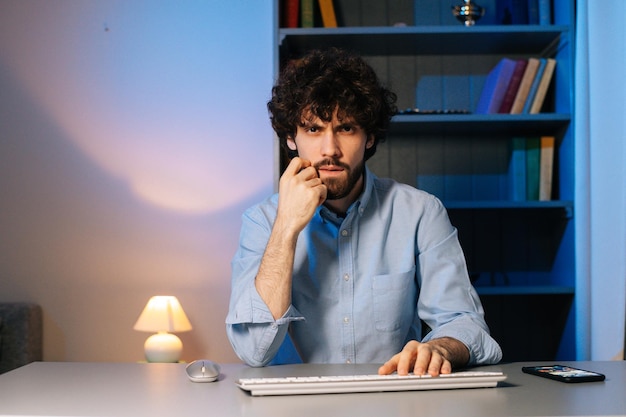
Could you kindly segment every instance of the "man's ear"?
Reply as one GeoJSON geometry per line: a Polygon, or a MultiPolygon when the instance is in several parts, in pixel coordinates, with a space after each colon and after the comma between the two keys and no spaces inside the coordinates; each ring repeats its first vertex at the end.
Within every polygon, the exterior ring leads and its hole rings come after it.
{"type": "Polygon", "coordinates": [[[369,135],[367,140],[366,143],[366,149],[370,149],[374,144],[375,143],[375,139],[374,135],[369,135]]]}
{"type": "Polygon", "coordinates": [[[290,137],[287,137],[286,141],[288,148],[292,151],[297,151],[297,147],[294,139],[290,137]]]}

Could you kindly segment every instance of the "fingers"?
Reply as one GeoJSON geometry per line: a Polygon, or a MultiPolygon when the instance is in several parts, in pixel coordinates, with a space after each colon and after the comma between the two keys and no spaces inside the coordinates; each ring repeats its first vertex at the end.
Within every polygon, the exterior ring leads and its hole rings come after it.
{"type": "Polygon", "coordinates": [[[279,196],[277,216],[277,223],[289,230],[300,232],[310,220],[314,214],[316,209],[326,200],[327,192],[326,187],[322,182],[318,175],[317,170],[312,166],[310,161],[296,157],[289,163],[279,181],[279,196]]]}
{"type": "Polygon", "coordinates": [[[396,371],[397,367],[397,358],[400,354],[395,354],[391,359],[381,366],[378,370],[378,374],[383,375],[387,375],[392,373],[396,371]]]}
{"type": "Polygon", "coordinates": [[[319,194],[318,205],[320,205],[326,200],[327,190],[323,184],[316,169],[312,165],[310,161],[298,157],[294,157],[283,174],[282,180],[288,181],[289,179],[298,176],[309,188],[316,188],[319,194]]]}
{"type": "Polygon", "coordinates": [[[444,373],[452,373],[452,365],[436,347],[426,343],[422,343],[415,341],[410,341],[405,346],[401,352],[395,355],[378,369],[378,374],[389,374],[396,372],[400,375],[406,375],[410,372],[419,375],[428,374],[434,376],[444,373]]]}
{"type": "Polygon", "coordinates": [[[293,158],[285,169],[284,174],[287,174],[291,176],[295,175],[299,172],[304,168],[311,166],[311,162],[307,160],[303,159],[299,157],[294,157],[296,158],[293,158]]]}
{"type": "Polygon", "coordinates": [[[318,206],[322,205],[326,199],[327,197],[327,188],[326,186],[322,184],[321,179],[318,178],[319,182],[319,197],[318,206]]]}
{"type": "MultiPolygon", "coordinates": [[[[302,180],[307,181],[315,179],[319,180],[319,176],[316,169],[312,165],[310,161],[298,157],[294,157],[291,161],[286,168],[280,180],[287,181],[297,176],[301,178],[302,180]]],[[[320,183],[321,185],[321,180],[319,181],[313,181],[313,185],[320,183]]]]}
{"type": "Polygon", "coordinates": [[[290,162],[284,171],[283,176],[287,178],[293,177],[297,175],[302,177],[303,179],[307,180],[315,178],[319,178],[319,174],[310,161],[303,159],[299,157],[294,157],[290,162]]]}

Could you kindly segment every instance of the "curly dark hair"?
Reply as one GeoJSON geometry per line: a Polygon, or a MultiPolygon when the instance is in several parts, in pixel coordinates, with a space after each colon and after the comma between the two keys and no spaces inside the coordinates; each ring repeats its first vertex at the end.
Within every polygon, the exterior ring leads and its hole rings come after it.
{"type": "Polygon", "coordinates": [[[365,151],[365,161],[375,154],[377,144],[385,139],[391,117],[396,113],[396,95],[382,85],[373,69],[357,54],[336,48],[332,48],[325,50],[313,50],[300,58],[289,61],[280,73],[278,80],[272,91],[272,98],[267,104],[273,128],[277,134],[283,151],[288,151],[287,138],[295,138],[297,127],[303,125],[303,117],[308,115],[316,117],[325,122],[330,122],[336,109],[338,119],[351,118],[369,135],[375,137],[374,145],[365,151]]]}

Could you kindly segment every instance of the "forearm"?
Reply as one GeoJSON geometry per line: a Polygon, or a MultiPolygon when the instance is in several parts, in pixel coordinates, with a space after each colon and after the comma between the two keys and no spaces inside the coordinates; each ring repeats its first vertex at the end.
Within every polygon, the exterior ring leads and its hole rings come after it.
{"type": "Polygon", "coordinates": [[[296,243],[298,235],[310,221],[316,210],[326,197],[326,188],[321,182],[316,169],[312,167],[310,162],[294,157],[285,170],[280,180],[277,213],[267,245],[264,252],[255,282],[256,289],[261,297],[266,303],[275,319],[281,317],[287,310],[291,303],[292,277],[296,243]]]}
{"type": "Polygon", "coordinates": [[[298,233],[286,228],[278,219],[274,225],[255,280],[255,286],[260,296],[266,304],[275,320],[282,317],[291,304],[292,276],[296,242],[298,233]]]}
{"type": "Polygon", "coordinates": [[[423,342],[427,342],[441,339],[450,338],[460,342],[467,347],[469,355],[468,361],[468,365],[482,365],[498,363],[501,359],[502,353],[498,344],[490,335],[488,329],[481,316],[476,313],[468,314],[460,316],[449,322],[435,328],[423,339],[423,342]]]}
{"type": "Polygon", "coordinates": [[[237,257],[232,264],[233,280],[229,310],[226,320],[226,332],[234,350],[241,359],[250,366],[264,366],[270,363],[278,351],[284,339],[290,322],[303,319],[300,313],[291,306],[281,318],[275,318],[255,287],[255,279],[261,259],[263,255],[258,256],[237,257]]]}
{"type": "Polygon", "coordinates": [[[469,351],[465,344],[456,339],[449,337],[441,337],[443,338],[433,339],[426,343],[431,345],[439,354],[449,361],[454,369],[460,368],[465,366],[468,364],[470,356],[469,351]]]}

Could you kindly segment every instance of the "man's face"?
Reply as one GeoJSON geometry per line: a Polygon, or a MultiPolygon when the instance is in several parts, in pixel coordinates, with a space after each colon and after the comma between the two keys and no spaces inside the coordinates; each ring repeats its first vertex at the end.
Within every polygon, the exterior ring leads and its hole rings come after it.
{"type": "Polygon", "coordinates": [[[364,162],[364,154],[366,149],[372,146],[374,142],[373,138],[368,138],[365,132],[350,118],[338,120],[336,112],[329,124],[316,117],[305,117],[301,125],[297,127],[295,139],[288,139],[287,143],[290,149],[296,151],[301,158],[309,160],[317,170],[320,178],[327,188],[327,200],[334,200],[341,199],[349,195],[356,187],[361,185],[364,162]]]}

